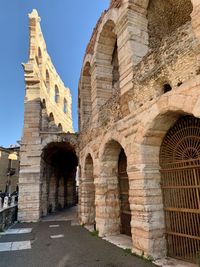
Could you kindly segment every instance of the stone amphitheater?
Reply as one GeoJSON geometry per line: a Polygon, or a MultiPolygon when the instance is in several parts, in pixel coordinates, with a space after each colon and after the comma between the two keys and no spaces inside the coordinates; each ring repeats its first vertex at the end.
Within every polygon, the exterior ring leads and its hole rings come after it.
{"type": "Polygon", "coordinates": [[[76,204],[76,171],[78,166],[80,178],[78,211],[80,223],[87,225],[94,225],[102,237],[121,235],[132,239],[132,252],[155,259],[168,256],[188,262],[195,262],[200,248],[200,91],[200,27],[200,1],[193,0],[112,0],[108,9],[102,13],[95,27],[85,53],[79,83],[78,111],[79,121],[79,134],[74,134],[72,124],[70,90],[64,86],[55,69],[48,54],[40,26],[40,18],[35,10],[30,15],[30,42],[29,61],[24,66],[26,88],[24,130],[21,147],[19,219],[23,221],[36,221],[51,211],[76,204]]]}

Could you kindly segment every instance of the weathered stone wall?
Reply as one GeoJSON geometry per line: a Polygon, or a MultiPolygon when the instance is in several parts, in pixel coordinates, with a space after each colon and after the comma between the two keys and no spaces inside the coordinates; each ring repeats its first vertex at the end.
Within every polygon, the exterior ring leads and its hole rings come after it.
{"type": "Polygon", "coordinates": [[[164,37],[168,36],[175,30],[186,23],[187,21],[191,21],[191,19],[190,15],[192,12],[193,8],[192,4],[190,0],[175,0],[177,1],[171,0],[167,1],[161,0],[150,0],[149,3],[148,9],[148,13],[147,17],[148,17],[149,40],[149,44],[150,48],[154,48],[158,47],[163,38],[164,37]]]}
{"type": "Polygon", "coordinates": [[[59,136],[67,132],[73,133],[71,105],[71,96],[69,88],[66,88],[63,83],[51,61],[50,57],[47,52],[46,46],[40,26],[40,17],[35,9],[29,16],[29,36],[30,40],[29,51],[29,58],[27,63],[23,64],[25,75],[26,92],[25,99],[24,125],[23,136],[21,142],[21,158],[20,167],[19,190],[19,220],[28,221],[35,221],[47,213],[47,188],[48,181],[45,180],[43,175],[44,167],[43,161],[41,157],[43,149],[47,145],[46,141],[48,135],[50,142],[58,141],[59,136]]]}
{"type": "MultiPolygon", "coordinates": [[[[84,68],[89,61],[91,72],[91,89],[92,107],[91,116],[82,128],[79,135],[80,147],[79,159],[81,172],[80,187],[79,218],[84,223],[91,223],[90,217],[91,213],[91,202],[88,196],[92,186],[91,172],[93,175],[95,190],[95,213],[95,219],[97,227],[101,236],[106,236],[119,233],[119,205],[117,185],[117,160],[122,147],[127,157],[127,170],[129,181],[129,199],[132,217],[131,222],[133,246],[132,250],[137,253],[156,258],[166,256],[165,225],[161,187],[159,159],[160,146],[166,133],[179,117],[189,113],[200,118],[199,97],[200,84],[199,59],[200,50],[199,39],[200,22],[197,16],[200,12],[198,1],[187,2],[182,13],[180,9],[180,1],[167,1],[166,7],[161,0],[155,2],[155,6],[152,2],[135,0],[129,1],[124,0],[123,5],[109,9],[103,16],[95,29],[96,34],[93,52],[87,51],[83,64],[83,69],[81,73],[79,88],[79,100],[82,101],[82,88],[81,84],[84,68]],[[169,10],[169,6],[176,11],[173,18],[176,22],[174,27],[158,36],[154,30],[153,17],[158,24],[157,7],[169,10]],[[116,39],[117,43],[119,66],[119,88],[112,88],[112,55],[116,39]],[[88,161],[88,157],[92,159],[92,171],[86,172],[88,161]],[[159,41],[158,47],[152,45],[158,37],[159,41]],[[171,90],[166,93],[165,89],[167,84],[171,90]]],[[[82,124],[83,115],[79,109],[80,126],[82,124]]],[[[171,14],[164,12],[168,24],[171,14]]],[[[163,23],[158,34],[162,32],[163,23]]]]}

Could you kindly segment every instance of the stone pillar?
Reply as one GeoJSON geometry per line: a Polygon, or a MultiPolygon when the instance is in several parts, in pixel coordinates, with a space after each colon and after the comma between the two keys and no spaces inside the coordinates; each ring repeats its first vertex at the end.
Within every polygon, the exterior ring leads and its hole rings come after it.
{"type": "Polygon", "coordinates": [[[143,1],[140,1],[140,3],[131,3],[129,9],[125,8],[122,12],[117,22],[116,27],[116,31],[118,38],[118,56],[119,62],[120,84],[121,94],[123,94],[132,88],[133,84],[132,85],[133,75],[133,70],[134,66],[138,64],[147,53],[149,48],[148,47],[148,22],[146,16],[147,12],[145,4],[143,7],[143,1]]]}
{"type": "Polygon", "coordinates": [[[110,177],[106,176],[104,180],[100,179],[96,179],[95,183],[96,191],[95,203],[96,207],[96,226],[100,236],[107,236],[118,235],[120,232],[120,210],[119,201],[118,182],[116,177],[110,177]]]}
{"type": "Polygon", "coordinates": [[[160,183],[161,179],[159,169],[159,155],[160,147],[156,146],[138,145],[133,143],[132,148],[133,154],[128,157],[132,160],[128,164],[128,168],[129,184],[130,188],[129,193],[129,199],[132,216],[131,225],[132,230],[133,250],[136,253],[140,255],[144,254],[146,257],[150,256],[154,258],[161,258],[166,256],[165,226],[162,194],[160,183]]]}
{"type": "Polygon", "coordinates": [[[40,128],[40,120],[41,108],[40,99],[37,99],[36,96],[39,90],[39,86],[37,84],[29,88],[28,86],[26,95],[31,97],[25,101],[25,106],[24,127],[24,131],[22,140],[21,145],[21,159],[20,164],[19,187],[19,199],[18,208],[19,206],[18,219],[21,221],[38,221],[40,217],[41,213],[41,195],[40,162],[41,147],[40,128]]]}
{"type": "Polygon", "coordinates": [[[95,220],[95,190],[94,181],[89,179],[87,181],[86,179],[82,181],[81,186],[81,196],[80,194],[81,200],[81,219],[82,223],[87,224],[94,224],[95,220]]]}

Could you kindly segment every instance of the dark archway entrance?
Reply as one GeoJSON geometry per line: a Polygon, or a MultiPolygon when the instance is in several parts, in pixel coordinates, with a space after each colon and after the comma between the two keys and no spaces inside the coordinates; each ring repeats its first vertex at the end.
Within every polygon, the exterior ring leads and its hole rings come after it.
{"type": "Polygon", "coordinates": [[[168,256],[181,259],[192,262],[196,262],[197,254],[200,250],[200,119],[190,116],[184,116],[177,121],[173,127],[169,130],[162,143],[160,153],[161,179],[161,183],[163,195],[163,200],[165,216],[166,232],[167,248],[168,256]]]}
{"type": "Polygon", "coordinates": [[[101,179],[95,183],[96,189],[96,216],[97,228],[100,229],[100,235],[104,236],[113,235],[118,235],[121,233],[128,235],[132,235],[130,233],[131,228],[130,224],[131,218],[130,214],[129,195],[129,181],[127,173],[127,158],[125,154],[124,150],[120,143],[114,140],[109,140],[105,145],[102,155],[101,160],[101,179]]]}
{"type": "Polygon", "coordinates": [[[120,220],[121,218],[120,231],[123,235],[124,234],[131,236],[131,224],[130,226],[131,220],[131,214],[129,200],[129,184],[127,170],[127,158],[123,149],[122,149],[119,156],[118,165],[118,177],[119,189],[120,209],[120,220]]]}
{"type": "Polygon", "coordinates": [[[53,142],[46,146],[43,151],[42,156],[42,211],[42,215],[45,215],[54,211],[59,210],[63,208],[72,206],[76,204],[76,172],[78,164],[78,160],[75,152],[73,147],[69,143],[61,142],[53,142]]]}

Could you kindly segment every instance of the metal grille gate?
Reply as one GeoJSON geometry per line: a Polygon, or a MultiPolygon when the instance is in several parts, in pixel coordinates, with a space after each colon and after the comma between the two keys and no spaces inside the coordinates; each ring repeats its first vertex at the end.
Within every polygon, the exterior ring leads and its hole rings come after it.
{"type": "Polygon", "coordinates": [[[185,116],[178,120],[176,124],[169,130],[162,143],[160,154],[161,176],[161,184],[163,195],[163,200],[165,216],[167,246],[168,256],[177,258],[192,262],[196,262],[197,254],[200,250],[200,120],[190,116],[185,116]]]}

